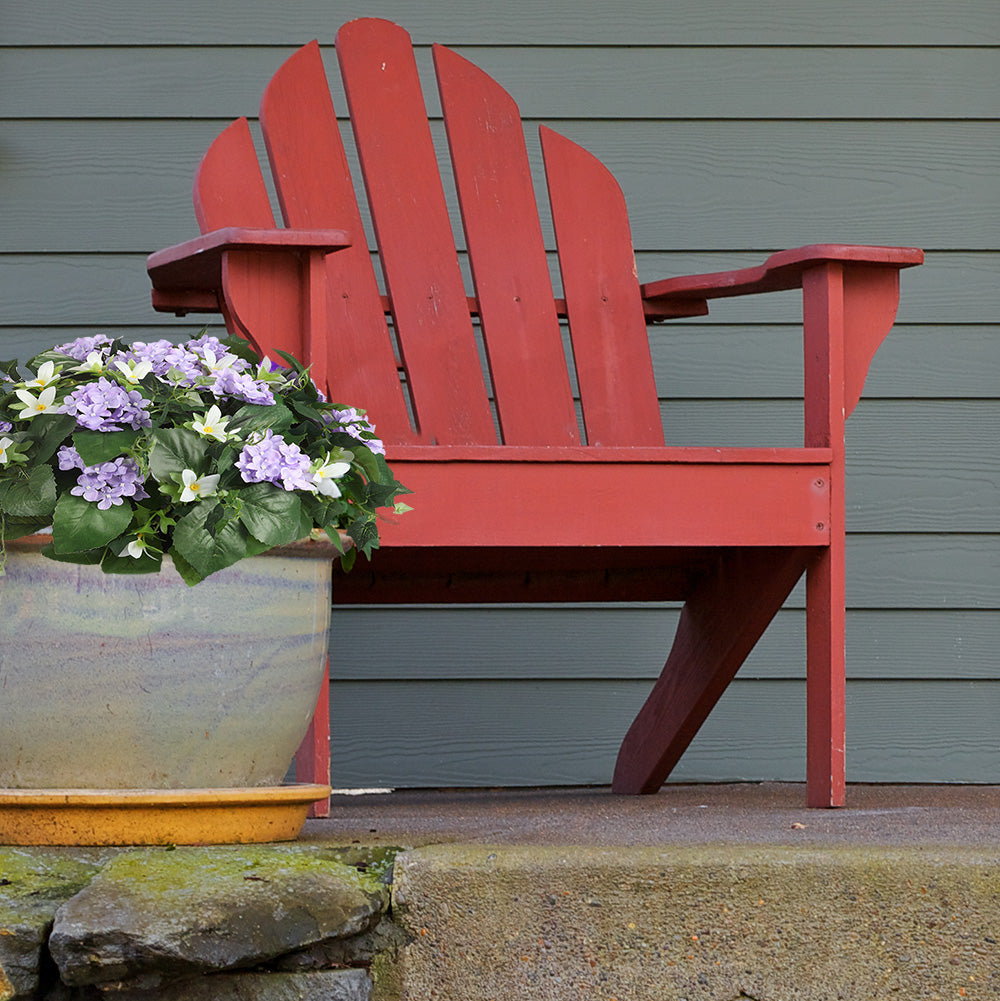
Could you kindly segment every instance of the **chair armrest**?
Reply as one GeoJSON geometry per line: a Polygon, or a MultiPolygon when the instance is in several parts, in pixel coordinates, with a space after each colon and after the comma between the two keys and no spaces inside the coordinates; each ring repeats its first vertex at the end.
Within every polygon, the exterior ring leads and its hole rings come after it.
{"type": "Polygon", "coordinates": [[[226,254],[233,251],[282,252],[302,255],[311,252],[329,253],[350,246],[350,236],[341,230],[257,229],[230,227],[213,231],[181,244],[154,253],[147,258],[147,269],[153,285],[153,306],[157,311],[184,313],[189,311],[218,312],[223,280],[223,265],[226,254]]]}
{"type": "Polygon", "coordinates": [[[920,249],[838,245],[813,245],[774,254],[760,267],[658,281],[641,286],[643,298],[656,306],[799,288],[803,289],[803,324],[805,355],[806,442],[810,445],[826,445],[842,440],[842,421],[857,405],[872,358],[894,323],[899,297],[899,269],[922,264],[924,254],[920,249]]]}
{"type": "Polygon", "coordinates": [[[812,245],[774,254],[761,266],[738,270],[674,278],[643,284],[641,290],[644,301],[664,305],[670,301],[701,300],[802,288],[804,272],[821,264],[838,262],[895,268],[909,267],[923,263],[923,251],[915,248],[896,248],[842,245],[812,245]]]}

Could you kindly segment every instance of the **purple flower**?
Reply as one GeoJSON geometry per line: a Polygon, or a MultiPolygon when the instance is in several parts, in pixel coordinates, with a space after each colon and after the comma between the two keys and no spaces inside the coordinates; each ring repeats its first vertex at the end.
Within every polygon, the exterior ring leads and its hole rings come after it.
{"type": "Polygon", "coordinates": [[[339,430],[364,443],[370,451],[376,454],[385,455],[385,448],[383,443],[375,434],[375,427],[370,423],[365,415],[353,407],[341,410],[331,410],[330,415],[331,421],[335,421],[340,425],[339,430]]]}
{"type": "Polygon", "coordinates": [[[156,377],[162,380],[167,380],[172,369],[175,373],[174,380],[185,386],[193,386],[198,378],[204,374],[201,359],[193,353],[165,339],[152,342],[134,342],[127,351],[123,352],[115,357],[127,362],[133,361],[137,363],[149,362],[156,377]]]}
{"type": "MultiPolygon", "coordinates": [[[[82,497],[89,502],[96,502],[99,510],[106,510],[113,505],[122,505],[126,496],[139,500],[149,497],[143,487],[143,480],[138,464],[133,460],[122,456],[113,460],[93,466],[84,467],[77,480],[77,485],[71,489],[71,494],[82,497]]],[[[69,461],[69,457],[62,454],[67,447],[60,449],[60,468],[73,468],[63,466],[63,461],[69,461]]]]}
{"type": "Polygon", "coordinates": [[[84,363],[91,352],[101,351],[112,343],[112,338],[104,335],[96,335],[91,337],[82,337],[70,342],[56,346],[55,350],[74,358],[84,363]]]}
{"type": "Polygon", "coordinates": [[[235,464],[240,469],[243,480],[248,483],[268,482],[281,486],[286,490],[302,489],[307,490],[315,489],[310,472],[311,460],[296,444],[287,442],[281,435],[275,435],[269,428],[262,437],[244,446],[235,464]]]}
{"type": "Polygon", "coordinates": [[[0,420],[0,433],[4,432],[8,432],[12,430],[12,424],[9,422],[0,420]]]}
{"type": "Polygon", "coordinates": [[[57,453],[59,469],[64,471],[76,468],[82,470],[86,468],[78,452],[75,447],[68,445],[63,445],[57,453]]]}
{"type": "Polygon", "coordinates": [[[273,394],[270,389],[265,383],[255,380],[248,374],[239,372],[232,368],[226,368],[217,372],[215,382],[210,389],[216,397],[232,397],[251,404],[273,405],[275,402],[273,394]]]}
{"type": "Polygon", "coordinates": [[[66,396],[63,405],[64,412],[75,416],[79,426],[92,430],[111,432],[124,430],[126,426],[133,430],[151,426],[151,419],[146,407],[147,401],[138,391],[125,389],[117,383],[103,377],[95,382],[86,384],[66,396]]]}
{"type": "Polygon", "coordinates": [[[227,349],[217,337],[209,334],[205,334],[197,338],[189,339],[184,345],[186,349],[203,357],[206,348],[211,351],[216,358],[220,358],[227,353],[227,349]]]}

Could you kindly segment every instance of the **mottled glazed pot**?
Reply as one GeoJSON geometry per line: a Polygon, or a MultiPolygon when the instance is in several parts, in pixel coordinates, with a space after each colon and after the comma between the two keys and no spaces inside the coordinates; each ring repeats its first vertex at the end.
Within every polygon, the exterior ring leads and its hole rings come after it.
{"type": "Polygon", "coordinates": [[[305,544],[245,560],[189,588],[169,565],[156,575],[106,575],[97,567],[54,562],[39,555],[36,543],[9,543],[5,576],[0,579],[0,787],[11,789],[159,789],[273,786],[280,784],[310,720],[324,675],[330,608],[331,559],[326,545],[310,551],[305,544]]]}

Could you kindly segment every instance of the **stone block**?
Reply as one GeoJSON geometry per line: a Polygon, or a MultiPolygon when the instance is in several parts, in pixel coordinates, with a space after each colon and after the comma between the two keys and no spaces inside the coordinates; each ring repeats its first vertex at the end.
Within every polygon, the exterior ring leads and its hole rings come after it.
{"type": "Polygon", "coordinates": [[[44,945],[58,907],[85,886],[99,870],[104,853],[82,849],[35,849],[0,847],[0,1001],[28,996],[37,989],[44,945]]]}
{"type": "Polygon", "coordinates": [[[305,846],[200,847],[123,852],[108,863],[86,888],[58,908],[48,945],[63,983],[73,986],[96,984],[105,988],[158,989],[176,979],[264,964],[278,956],[331,939],[356,935],[372,928],[387,905],[388,891],[384,884],[305,846]]]}

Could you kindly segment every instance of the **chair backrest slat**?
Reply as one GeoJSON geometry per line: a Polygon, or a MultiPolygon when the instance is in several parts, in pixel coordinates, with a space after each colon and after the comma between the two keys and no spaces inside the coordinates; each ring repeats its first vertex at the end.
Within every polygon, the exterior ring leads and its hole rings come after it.
{"type": "Polygon", "coordinates": [[[502,438],[506,444],[580,444],[579,431],[519,110],[510,95],[478,67],[445,47],[434,46],[434,59],[449,145],[502,438]]]}
{"type": "Polygon", "coordinates": [[[588,445],[663,445],[664,438],[625,202],[620,187],[604,165],[575,143],[543,126],[541,139],[580,394],[588,445]]]}
{"type": "Polygon", "coordinates": [[[240,118],[227,127],[214,141],[204,156],[196,173],[194,184],[194,208],[197,221],[202,232],[235,226],[266,229],[275,225],[268,193],[260,168],[256,151],[246,118],[240,118]]]}
{"type": "Polygon", "coordinates": [[[421,435],[441,443],[495,443],[497,438],[444,194],[409,35],[391,22],[366,19],[347,23],[338,31],[336,46],[400,350],[421,435]]]}
{"type": "MultiPolygon", "coordinates": [[[[203,232],[234,227],[268,229],[274,226],[273,212],[247,119],[240,118],[227,127],[214,141],[202,160],[195,178],[194,203],[197,220],[203,232]]],[[[252,252],[237,254],[241,266],[231,269],[228,281],[229,305],[223,308],[228,330],[245,334],[262,351],[276,360],[275,348],[304,358],[300,304],[295,281],[297,262],[278,255],[259,255],[252,252]]]]}
{"type": "Polygon", "coordinates": [[[281,210],[287,227],[310,229],[345,228],[353,239],[352,245],[326,257],[327,329],[321,334],[330,341],[328,353],[307,348],[309,358],[326,357],[326,372],[313,371],[313,376],[335,402],[365,401],[384,440],[399,443],[413,440],[414,436],[399,375],[394,346],[384,315],[381,298],[318,44],[313,41],[287,60],[269,84],[261,103],[261,123],[281,210]]]}

